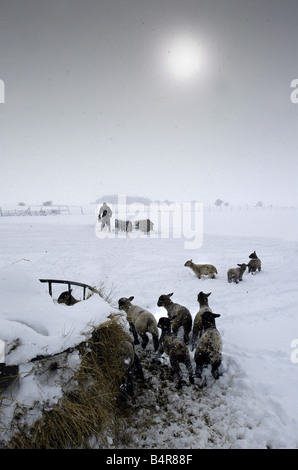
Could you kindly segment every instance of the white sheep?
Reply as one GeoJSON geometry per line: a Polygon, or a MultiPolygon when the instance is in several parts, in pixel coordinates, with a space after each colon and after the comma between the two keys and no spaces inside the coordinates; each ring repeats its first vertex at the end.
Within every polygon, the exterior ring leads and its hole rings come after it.
{"type": "Polygon", "coordinates": [[[185,262],[184,266],[191,268],[192,270],[199,279],[201,279],[201,276],[208,276],[208,277],[213,279],[216,277],[215,274],[218,274],[216,267],[210,264],[197,264],[193,263],[192,259],[185,262]]]}
{"type": "Polygon", "coordinates": [[[160,307],[164,307],[167,311],[168,316],[171,322],[172,330],[174,335],[177,336],[179,328],[183,327],[184,333],[184,340],[187,345],[189,342],[189,335],[191,331],[192,327],[192,317],[189,311],[186,307],[172,301],[170,297],[174,294],[172,293],[165,295],[161,295],[158,300],[157,305],[160,307]]]}
{"type": "Polygon", "coordinates": [[[244,272],[245,272],[247,265],[248,264],[243,263],[241,264],[237,264],[238,267],[236,268],[230,268],[227,272],[227,278],[229,283],[233,282],[233,280],[236,284],[240,281],[242,281],[242,277],[244,272]]]}
{"type": "Polygon", "coordinates": [[[202,368],[210,364],[211,366],[211,372],[214,378],[217,379],[219,378],[219,373],[218,369],[221,364],[222,360],[222,341],[221,336],[219,332],[216,327],[215,318],[221,315],[208,311],[207,311],[202,314],[202,320],[203,324],[204,332],[200,338],[194,355],[194,359],[196,364],[196,369],[195,373],[198,378],[201,378],[202,368]]]}
{"type": "Polygon", "coordinates": [[[158,322],[158,326],[162,331],[160,338],[159,348],[156,356],[157,360],[163,353],[166,353],[169,357],[171,369],[171,373],[177,375],[178,381],[177,388],[181,388],[183,382],[182,377],[182,372],[179,364],[182,363],[186,366],[189,376],[189,383],[194,384],[193,368],[191,362],[190,354],[188,349],[185,343],[181,340],[175,336],[171,330],[171,320],[167,317],[161,317],[158,322]]]}
{"type": "Polygon", "coordinates": [[[196,345],[197,339],[201,336],[203,332],[203,328],[202,315],[205,311],[211,311],[212,313],[212,310],[209,306],[208,302],[208,298],[211,294],[211,292],[209,293],[204,293],[201,291],[198,295],[197,301],[198,300],[200,307],[200,308],[196,315],[194,319],[193,325],[192,346],[192,350],[194,350],[196,345]]]}
{"type": "Polygon", "coordinates": [[[131,333],[133,334],[134,340],[134,344],[139,344],[138,334],[142,340],[142,348],[145,349],[149,341],[147,333],[151,333],[153,342],[154,350],[157,351],[159,344],[159,336],[156,319],[152,313],[138,306],[131,303],[134,298],[134,295],[129,298],[122,297],[118,301],[118,305],[119,309],[126,312],[126,317],[129,324],[131,333]]]}
{"type": "Polygon", "coordinates": [[[256,253],[256,251],[255,251],[249,255],[250,260],[247,265],[248,269],[248,273],[254,273],[258,270],[259,271],[261,271],[261,261],[258,257],[256,253]]]}

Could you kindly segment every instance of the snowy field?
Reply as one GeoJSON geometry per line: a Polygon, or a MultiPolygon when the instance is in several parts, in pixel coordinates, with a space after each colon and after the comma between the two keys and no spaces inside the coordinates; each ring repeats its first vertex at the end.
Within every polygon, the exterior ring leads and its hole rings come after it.
{"type": "MultiPolygon", "coordinates": [[[[154,400],[149,389],[141,398],[143,417],[150,413],[151,418],[146,427],[135,432],[133,419],[130,425],[132,435],[137,435],[134,448],[198,449],[229,448],[233,449],[298,448],[298,313],[297,267],[298,209],[273,209],[225,210],[203,211],[203,241],[201,247],[187,248],[185,237],[162,236],[158,230],[150,235],[135,233],[130,236],[97,237],[96,216],[91,212],[84,215],[67,215],[20,217],[0,217],[1,270],[0,275],[0,338],[5,344],[4,358],[7,364],[20,366],[20,379],[17,385],[0,396],[0,443],[8,439],[11,416],[18,406],[31,409],[27,419],[32,422],[61,397],[61,383],[49,379],[33,360],[36,356],[58,353],[81,342],[90,332],[93,325],[103,322],[110,313],[117,310],[117,302],[120,297],[135,296],[134,303],[150,310],[158,318],[165,315],[165,310],[157,306],[157,299],[162,294],[174,293],[172,299],[188,307],[194,317],[198,309],[197,296],[200,291],[211,292],[209,304],[213,311],[222,315],[216,321],[223,340],[222,376],[216,382],[206,370],[207,384],[203,392],[198,392],[198,386],[186,386],[182,394],[173,388],[171,392],[172,412],[162,417],[157,403],[154,414],[146,401],[154,400]],[[59,305],[54,301],[64,289],[60,286],[53,287],[53,298],[49,297],[47,284],[39,283],[40,278],[65,279],[104,287],[106,293],[112,296],[112,306],[96,295],[71,307],[59,305]],[[262,261],[262,271],[254,275],[245,273],[240,284],[227,284],[226,270],[248,260],[248,255],[255,250],[262,261]],[[217,279],[199,279],[183,264],[190,259],[197,263],[212,263],[218,268],[217,279]]],[[[67,359],[74,370],[78,364],[78,358],[75,353],[67,359]]],[[[75,286],[73,296],[81,299],[82,289],[75,286]]],[[[157,387],[156,379],[149,378],[152,388],[157,387]]],[[[152,343],[147,354],[152,353],[152,343]]]]}

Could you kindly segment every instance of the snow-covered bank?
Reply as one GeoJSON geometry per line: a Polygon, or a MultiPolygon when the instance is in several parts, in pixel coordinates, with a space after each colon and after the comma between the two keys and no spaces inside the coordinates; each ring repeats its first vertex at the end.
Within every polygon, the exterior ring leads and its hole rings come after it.
{"type": "MultiPolygon", "coordinates": [[[[152,416],[152,404],[158,384],[157,379],[147,376],[150,386],[138,400],[142,405],[142,419],[150,412],[152,418],[143,433],[139,433],[138,448],[298,448],[298,407],[296,397],[298,382],[298,364],[291,360],[293,349],[291,343],[298,335],[297,306],[298,297],[297,286],[298,269],[296,264],[298,229],[297,210],[275,211],[230,211],[204,212],[203,243],[199,249],[185,249],[185,239],[178,238],[151,237],[143,234],[122,238],[100,238],[95,234],[96,214],[37,217],[0,217],[1,269],[0,279],[1,287],[0,339],[12,346],[6,353],[7,364],[20,364],[22,374],[18,386],[9,392],[10,399],[2,403],[0,418],[1,435],[3,439],[15,402],[33,406],[32,419],[36,400],[46,401],[49,407],[59,396],[59,390],[50,383],[37,381],[36,376],[28,370],[28,361],[37,355],[64,350],[82,339],[96,322],[104,321],[113,308],[97,296],[70,307],[56,304],[48,294],[47,285],[39,283],[40,278],[66,279],[104,287],[111,295],[115,308],[119,297],[134,295],[136,303],[152,311],[158,319],[165,311],[157,306],[158,295],[174,292],[173,299],[187,306],[194,316],[198,309],[197,298],[198,291],[211,292],[209,303],[213,311],[222,314],[216,323],[223,337],[224,349],[223,374],[218,381],[208,380],[208,386],[203,392],[194,387],[186,387],[182,396],[170,385],[169,399],[173,406],[167,417],[161,415],[159,410],[152,416]],[[248,260],[248,256],[255,249],[262,260],[262,271],[253,276],[245,273],[242,284],[227,284],[226,270],[248,260]],[[183,263],[190,258],[195,262],[210,262],[216,266],[219,273],[217,279],[197,279],[183,263]]],[[[80,297],[81,290],[74,287],[73,296],[80,297]]],[[[57,298],[61,290],[56,287],[52,297],[57,298]]]]}

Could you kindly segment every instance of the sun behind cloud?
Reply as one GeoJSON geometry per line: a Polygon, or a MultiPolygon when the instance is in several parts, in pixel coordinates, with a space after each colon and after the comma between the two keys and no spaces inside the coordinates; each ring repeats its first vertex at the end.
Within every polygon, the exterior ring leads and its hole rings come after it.
{"type": "Polygon", "coordinates": [[[202,66],[203,56],[201,49],[197,41],[190,36],[184,35],[175,38],[168,44],[166,54],[166,69],[175,77],[182,80],[190,80],[197,76],[200,71],[202,66]]]}

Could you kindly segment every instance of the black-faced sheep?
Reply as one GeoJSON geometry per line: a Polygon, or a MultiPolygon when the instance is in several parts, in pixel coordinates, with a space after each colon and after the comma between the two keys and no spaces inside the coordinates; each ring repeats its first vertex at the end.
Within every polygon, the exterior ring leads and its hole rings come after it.
{"type": "Polygon", "coordinates": [[[81,302],[80,301],[74,298],[71,293],[72,291],[72,289],[68,290],[70,291],[66,291],[62,292],[57,300],[57,301],[60,305],[61,303],[71,306],[79,302],[81,302]]]}
{"type": "Polygon", "coordinates": [[[172,293],[166,295],[161,295],[158,300],[157,305],[160,307],[164,307],[167,311],[168,316],[171,322],[172,330],[174,335],[177,336],[179,328],[183,327],[184,331],[184,340],[187,345],[189,342],[189,335],[191,331],[192,327],[192,317],[189,311],[186,307],[179,304],[173,302],[170,297],[174,294],[172,293]]]}
{"type": "Polygon", "coordinates": [[[257,270],[260,271],[261,271],[261,261],[258,257],[256,253],[256,251],[255,251],[249,255],[250,260],[247,265],[248,269],[248,273],[254,274],[257,270]]]}
{"type": "Polygon", "coordinates": [[[183,382],[182,377],[182,372],[179,364],[182,363],[186,366],[189,376],[189,383],[194,384],[193,368],[191,362],[190,354],[188,349],[185,343],[181,340],[175,336],[171,330],[171,320],[167,317],[161,317],[158,322],[158,326],[162,331],[160,338],[159,348],[157,356],[158,357],[164,353],[166,353],[169,357],[171,369],[171,373],[177,375],[178,381],[177,387],[181,388],[183,382]]]}
{"type": "Polygon", "coordinates": [[[247,265],[248,264],[243,263],[241,264],[237,264],[238,268],[230,268],[227,272],[227,278],[229,283],[233,282],[234,281],[237,285],[239,281],[242,281],[242,277],[244,272],[245,272],[247,265]]]}
{"type": "Polygon", "coordinates": [[[184,266],[191,268],[192,270],[200,280],[202,275],[207,276],[210,278],[214,279],[216,274],[218,273],[216,267],[210,264],[197,264],[193,263],[192,259],[185,262],[184,266]]]}
{"type": "Polygon", "coordinates": [[[139,359],[135,351],[133,343],[129,340],[120,342],[119,353],[119,361],[121,370],[123,374],[120,389],[124,396],[128,395],[133,396],[134,394],[134,377],[137,377],[139,379],[144,380],[143,370],[139,359]]]}
{"type": "Polygon", "coordinates": [[[198,300],[200,307],[200,308],[196,315],[194,319],[193,326],[192,346],[192,350],[194,350],[196,345],[197,339],[201,336],[203,332],[203,328],[202,315],[205,311],[211,311],[212,313],[212,310],[209,306],[208,302],[208,298],[211,294],[211,292],[209,293],[204,293],[201,291],[198,295],[197,301],[198,300]]]}
{"type": "Polygon", "coordinates": [[[138,306],[131,303],[134,298],[134,295],[129,298],[122,297],[118,301],[118,305],[119,309],[126,312],[126,317],[129,324],[130,330],[133,335],[134,339],[134,344],[139,344],[138,334],[142,340],[142,348],[145,349],[149,341],[147,333],[151,333],[153,342],[154,350],[157,351],[159,343],[159,336],[156,319],[152,313],[138,306]]]}
{"type": "Polygon", "coordinates": [[[221,364],[222,360],[222,341],[221,336],[219,332],[216,327],[215,319],[221,315],[209,311],[202,313],[202,320],[203,324],[204,332],[200,338],[194,355],[194,359],[196,364],[196,369],[195,373],[198,378],[201,378],[202,371],[203,367],[211,364],[211,372],[214,378],[217,379],[219,378],[219,373],[218,369],[221,364]]]}

